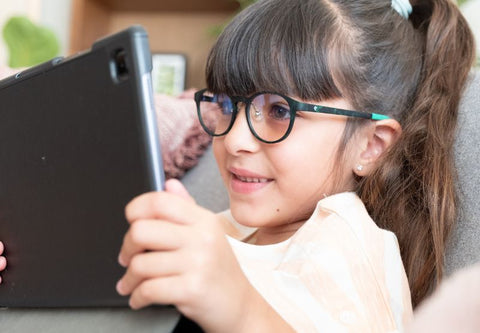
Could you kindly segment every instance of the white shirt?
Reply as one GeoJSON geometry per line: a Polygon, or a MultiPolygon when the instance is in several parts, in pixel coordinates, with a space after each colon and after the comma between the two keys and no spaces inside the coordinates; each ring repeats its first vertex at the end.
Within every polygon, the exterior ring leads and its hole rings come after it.
{"type": "MultiPolygon", "coordinates": [[[[401,259],[397,240],[394,233],[378,228],[368,214],[361,200],[353,193],[340,193],[321,200],[309,220],[289,239],[280,243],[269,245],[253,245],[228,237],[229,241],[244,272],[251,283],[273,308],[295,329],[300,332],[400,332],[412,316],[409,286],[401,259]]],[[[233,219],[227,210],[227,218],[233,219]]]]}

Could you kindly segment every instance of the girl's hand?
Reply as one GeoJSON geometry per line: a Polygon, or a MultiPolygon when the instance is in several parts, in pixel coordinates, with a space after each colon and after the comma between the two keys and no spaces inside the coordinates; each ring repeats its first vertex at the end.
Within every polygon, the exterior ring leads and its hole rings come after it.
{"type": "MultiPolygon", "coordinates": [[[[4,250],[4,246],[2,242],[0,240],[0,271],[2,271],[6,268],[7,262],[5,257],[3,256],[2,255],[4,250]]],[[[2,281],[2,279],[0,275],[0,284],[2,281]]]]}
{"type": "Polygon", "coordinates": [[[255,303],[264,305],[263,299],[250,284],[243,273],[225,236],[220,218],[213,213],[197,205],[180,182],[176,180],[171,180],[166,183],[166,192],[146,193],[136,198],[126,206],[126,216],[131,226],[125,236],[119,256],[119,262],[128,269],[117,285],[117,291],[123,295],[130,295],[130,306],[135,309],[141,308],[151,304],[174,304],[180,312],[195,321],[207,331],[241,331],[240,326],[244,325],[250,311],[255,308],[255,303]]]}

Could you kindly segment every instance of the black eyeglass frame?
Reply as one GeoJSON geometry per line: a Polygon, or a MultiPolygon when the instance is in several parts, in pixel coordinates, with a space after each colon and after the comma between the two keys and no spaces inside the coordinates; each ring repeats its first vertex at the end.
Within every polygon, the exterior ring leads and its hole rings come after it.
{"type": "Polygon", "coordinates": [[[201,102],[213,102],[212,98],[203,94],[209,89],[203,89],[198,91],[194,94],[194,98],[197,108],[197,114],[201,125],[206,132],[212,136],[222,136],[227,134],[231,129],[238,113],[238,103],[241,102],[245,104],[245,112],[249,128],[254,137],[260,141],[269,144],[277,143],[283,141],[290,133],[292,129],[297,111],[304,112],[309,112],[329,114],[367,119],[376,121],[381,120],[390,119],[392,118],[384,114],[374,113],[362,112],[307,103],[301,102],[279,93],[265,91],[256,93],[249,97],[233,96],[225,95],[229,97],[232,102],[233,108],[230,123],[226,129],[220,133],[212,133],[204,122],[201,113],[200,106],[201,102]],[[280,96],[286,100],[290,108],[290,122],[286,132],[281,138],[271,141],[265,140],[257,134],[251,122],[249,114],[251,103],[256,97],[264,94],[268,94],[280,96]]]}

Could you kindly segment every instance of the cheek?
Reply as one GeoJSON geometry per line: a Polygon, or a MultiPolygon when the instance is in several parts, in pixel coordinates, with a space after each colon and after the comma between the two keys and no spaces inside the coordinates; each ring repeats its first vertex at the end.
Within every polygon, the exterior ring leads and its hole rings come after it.
{"type": "Polygon", "coordinates": [[[313,167],[317,166],[320,167],[327,164],[336,154],[341,140],[343,136],[344,127],[344,122],[331,122],[333,123],[322,124],[315,126],[298,126],[299,128],[292,136],[289,146],[284,153],[305,162],[304,164],[314,164],[313,167]]]}
{"type": "Polygon", "coordinates": [[[224,185],[228,187],[229,178],[229,174],[226,167],[228,157],[228,153],[225,147],[224,141],[224,137],[214,137],[212,143],[212,148],[213,152],[220,175],[223,181],[224,185]]]}
{"type": "Polygon", "coordinates": [[[212,141],[212,147],[214,155],[217,160],[222,158],[222,154],[224,157],[224,152],[221,151],[224,150],[223,146],[224,145],[220,143],[218,138],[216,137],[214,137],[212,141]]]}
{"type": "Polygon", "coordinates": [[[343,131],[345,127],[343,122],[339,123],[334,123],[330,126],[320,126],[309,128],[300,128],[292,137],[287,139],[285,143],[288,143],[288,149],[280,150],[273,152],[276,156],[271,159],[278,161],[275,165],[278,173],[282,175],[285,182],[289,186],[294,188],[294,192],[308,191],[312,196],[314,192],[320,192],[320,194],[330,194],[333,188],[334,183],[338,181],[344,182],[344,174],[345,165],[336,165],[338,148],[343,136],[343,131]],[[342,178],[337,180],[337,173],[342,178]]]}
{"type": "Polygon", "coordinates": [[[213,153],[221,174],[223,178],[224,174],[224,168],[220,167],[225,164],[226,156],[226,152],[223,141],[223,138],[218,138],[214,137],[212,143],[212,145],[213,153]]]}
{"type": "Polygon", "coordinates": [[[322,188],[333,168],[333,158],[331,152],[320,149],[316,150],[307,148],[303,146],[299,146],[283,154],[275,159],[282,161],[275,164],[277,172],[277,180],[279,180],[280,184],[287,184],[295,189],[295,192],[304,190],[307,188],[311,189],[315,187],[322,188]]]}

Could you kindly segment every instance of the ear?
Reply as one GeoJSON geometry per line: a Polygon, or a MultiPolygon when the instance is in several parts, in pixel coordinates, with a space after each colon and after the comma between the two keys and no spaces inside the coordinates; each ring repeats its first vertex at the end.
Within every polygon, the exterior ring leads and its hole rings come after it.
{"type": "Polygon", "coordinates": [[[368,175],[374,168],[380,156],[398,140],[402,132],[402,128],[398,121],[391,119],[387,119],[383,120],[372,122],[372,126],[367,126],[364,131],[365,131],[362,135],[361,141],[364,143],[359,146],[357,154],[357,160],[353,170],[354,173],[361,177],[368,175]]]}

